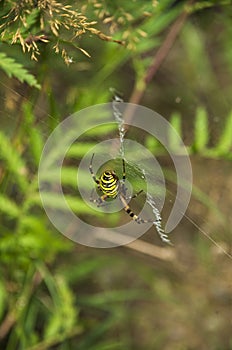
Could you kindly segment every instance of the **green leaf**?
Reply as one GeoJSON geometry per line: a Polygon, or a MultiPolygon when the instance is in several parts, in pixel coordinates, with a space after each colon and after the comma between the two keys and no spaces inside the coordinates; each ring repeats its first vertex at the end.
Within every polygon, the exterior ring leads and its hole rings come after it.
{"type": "Polygon", "coordinates": [[[117,131],[118,128],[116,123],[111,123],[107,124],[103,124],[95,127],[88,131],[87,135],[90,136],[101,136],[107,134],[111,132],[117,131]]]}
{"type": "Polygon", "coordinates": [[[84,173],[76,167],[62,167],[61,172],[61,178],[59,172],[57,172],[57,170],[47,172],[47,173],[40,175],[40,179],[41,179],[46,182],[47,181],[54,184],[60,182],[60,179],[61,180],[62,186],[68,185],[72,187],[76,190],[78,186],[77,181],[77,175],[79,176],[80,175],[82,179],[87,180],[83,183],[82,181],[82,185],[86,185],[88,189],[91,189],[93,186],[92,178],[91,177],[90,172],[86,170],[86,173],[84,170],[84,173]]]}
{"type": "MultiPolygon", "coordinates": [[[[200,2],[196,2],[196,4],[191,4],[186,7],[188,8],[190,12],[194,12],[202,10],[206,8],[210,8],[211,7],[216,6],[216,0],[215,2],[209,1],[198,1],[200,2]]],[[[225,0],[224,5],[226,5],[226,1],[225,0]]]]}
{"type": "MultiPolygon", "coordinates": [[[[45,193],[47,194],[43,193],[42,197],[43,199],[43,205],[50,208],[60,210],[70,210],[70,208],[73,212],[81,214],[90,213],[90,208],[83,200],[78,197],[67,195],[65,195],[65,200],[67,203],[68,207],[66,206],[64,201],[63,200],[62,196],[49,192],[45,193]]],[[[39,195],[35,195],[28,199],[28,206],[37,205],[42,205],[39,195]]],[[[101,216],[102,213],[95,211],[94,210],[94,215],[97,216],[101,216]]]]}
{"type": "Polygon", "coordinates": [[[195,150],[200,151],[204,150],[206,147],[209,140],[208,124],[208,120],[206,111],[203,107],[199,107],[197,110],[195,120],[195,139],[194,146],[195,150]]]}
{"type": "Polygon", "coordinates": [[[65,274],[66,280],[71,284],[75,284],[80,281],[87,279],[92,275],[95,274],[98,269],[104,267],[106,263],[106,259],[102,256],[97,256],[93,259],[95,260],[89,259],[84,260],[81,264],[77,264],[70,269],[66,270],[63,267],[61,273],[65,274]]]}
{"type": "Polygon", "coordinates": [[[232,110],[226,121],[226,123],[224,129],[217,146],[216,147],[217,154],[224,154],[230,152],[230,149],[232,145],[232,110]]]}
{"type": "Polygon", "coordinates": [[[11,200],[7,197],[3,195],[0,194],[0,212],[2,212],[13,218],[18,217],[20,213],[20,208],[11,200]]]}
{"type": "Polygon", "coordinates": [[[41,10],[38,8],[34,8],[26,17],[26,26],[22,27],[21,32],[22,33],[30,33],[32,29],[33,26],[34,28],[36,24],[39,23],[39,19],[41,10]]]}
{"type": "Polygon", "coordinates": [[[0,53],[0,66],[10,78],[13,76],[19,80],[21,82],[26,82],[28,85],[33,86],[39,89],[41,88],[40,84],[37,81],[34,76],[27,71],[20,63],[16,62],[13,58],[7,57],[5,53],[1,52],[3,53],[0,53]]]}
{"type": "Polygon", "coordinates": [[[31,152],[33,157],[34,163],[38,166],[44,144],[42,136],[40,130],[34,126],[34,124],[35,118],[32,109],[32,104],[28,102],[23,105],[24,118],[25,117],[24,122],[25,120],[24,127],[25,131],[28,135],[29,139],[29,148],[31,152]]]}
{"type": "Polygon", "coordinates": [[[6,163],[7,167],[7,171],[8,170],[15,175],[14,177],[15,181],[19,184],[22,189],[26,188],[28,184],[26,178],[26,166],[23,159],[20,156],[11,143],[10,139],[8,139],[0,130],[0,160],[2,160],[6,163]]]}
{"type": "Polygon", "coordinates": [[[172,114],[170,119],[170,123],[175,130],[179,136],[179,137],[178,137],[171,127],[170,129],[169,127],[169,144],[173,152],[178,152],[178,151],[180,148],[179,142],[179,138],[180,137],[182,137],[181,119],[181,115],[177,112],[176,112],[172,114]]]}
{"type": "Polygon", "coordinates": [[[71,330],[74,326],[76,322],[77,314],[78,310],[74,303],[74,297],[71,290],[64,279],[60,276],[56,278],[56,285],[58,300],[58,305],[54,308],[47,326],[46,325],[45,338],[49,338],[61,332],[67,332],[71,330]]]}
{"type": "Polygon", "coordinates": [[[149,149],[152,153],[155,153],[159,147],[159,142],[154,136],[150,135],[149,134],[146,138],[145,143],[145,147],[149,149]]]}
{"type": "Polygon", "coordinates": [[[74,158],[79,158],[79,159],[85,155],[88,152],[92,149],[93,149],[96,144],[97,143],[90,143],[84,142],[86,143],[78,143],[72,144],[68,151],[66,155],[69,157],[74,158]]]}
{"type": "Polygon", "coordinates": [[[130,291],[126,290],[117,290],[113,291],[110,291],[104,292],[89,296],[86,296],[82,298],[79,298],[79,302],[90,305],[95,307],[99,307],[104,306],[102,307],[107,308],[107,304],[114,303],[118,303],[127,301],[132,300],[139,299],[143,296],[144,298],[144,296],[148,297],[150,293],[147,293],[143,290],[134,290],[130,291]]]}
{"type": "Polygon", "coordinates": [[[179,112],[175,112],[171,115],[170,122],[171,124],[176,131],[180,136],[181,138],[182,133],[182,129],[181,116],[179,112]]]}
{"type": "Polygon", "coordinates": [[[4,313],[6,307],[7,297],[7,293],[5,289],[5,285],[3,281],[1,279],[0,282],[0,320],[1,320],[4,313]]]}

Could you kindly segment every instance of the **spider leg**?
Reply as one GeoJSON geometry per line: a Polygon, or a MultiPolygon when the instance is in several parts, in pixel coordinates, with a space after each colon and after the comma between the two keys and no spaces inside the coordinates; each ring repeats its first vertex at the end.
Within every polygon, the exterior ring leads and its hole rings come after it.
{"type": "Polygon", "coordinates": [[[134,194],[133,196],[125,197],[126,200],[130,200],[137,197],[138,196],[144,191],[142,190],[140,190],[140,191],[134,194]]]}
{"type": "Polygon", "coordinates": [[[97,205],[97,207],[103,206],[107,204],[105,201],[108,197],[109,198],[107,194],[105,194],[101,196],[96,199],[93,199],[93,196],[92,196],[94,189],[91,194],[90,201],[91,202],[96,203],[97,205]]]}
{"type": "Polygon", "coordinates": [[[100,184],[100,181],[97,179],[95,174],[94,173],[92,165],[94,156],[94,152],[93,155],[92,155],[89,167],[89,170],[95,183],[98,185],[100,184]]]}
{"type": "Polygon", "coordinates": [[[126,174],[125,161],[123,158],[122,161],[123,174],[122,181],[122,187],[121,189],[123,194],[126,199],[130,199],[135,198],[140,194],[144,191],[142,190],[141,190],[134,195],[130,197],[125,197],[126,195],[126,190],[127,190],[125,186],[126,174]]]}
{"type": "Polygon", "coordinates": [[[125,185],[126,176],[125,161],[126,160],[122,159],[122,168],[123,172],[122,177],[120,189],[121,189],[121,192],[125,198],[126,194],[127,189],[125,185]]]}
{"type": "Polygon", "coordinates": [[[121,195],[120,194],[120,199],[124,207],[125,212],[135,221],[139,224],[142,223],[154,222],[151,220],[145,220],[133,213],[133,211],[132,211],[127,203],[125,198],[121,195]]]}
{"type": "Polygon", "coordinates": [[[122,160],[123,175],[123,179],[122,177],[123,183],[125,183],[126,177],[125,161],[124,159],[123,159],[122,160]]]}
{"type": "Polygon", "coordinates": [[[131,198],[135,198],[143,192],[143,190],[141,190],[139,191],[132,196],[131,198]]]}

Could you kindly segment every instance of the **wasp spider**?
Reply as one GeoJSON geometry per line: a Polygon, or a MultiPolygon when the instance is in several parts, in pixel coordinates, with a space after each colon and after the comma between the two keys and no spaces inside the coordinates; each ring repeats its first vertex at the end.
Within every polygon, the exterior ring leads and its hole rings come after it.
{"type": "MultiPolygon", "coordinates": [[[[128,204],[127,203],[126,191],[125,182],[126,178],[125,161],[126,160],[122,159],[122,165],[123,173],[122,180],[119,179],[114,170],[107,170],[102,173],[99,179],[96,176],[93,170],[92,164],[93,162],[94,155],[93,153],[89,167],[90,172],[94,181],[97,185],[98,189],[102,192],[102,196],[97,199],[89,199],[93,202],[96,203],[98,207],[104,205],[105,199],[110,198],[114,199],[118,196],[121,201],[124,209],[127,214],[135,221],[139,224],[141,223],[154,222],[151,220],[145,220],[133,213],[128,204]]],[[[130,198],[130,199],[138,196],[142,191],[142,190],[130,198]]]]}

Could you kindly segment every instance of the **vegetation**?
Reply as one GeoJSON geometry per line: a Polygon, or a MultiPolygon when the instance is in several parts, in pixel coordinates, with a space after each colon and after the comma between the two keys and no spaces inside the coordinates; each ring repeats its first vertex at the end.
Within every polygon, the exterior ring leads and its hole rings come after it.
{"type": "MultiPolygon", "coordinates": [[[[231,10],[230,1],[144,1],[110,1],[99,0],[59,2],[53,0],[25,1],[2,0],[0,6],[0,87],[1,109],[0,156],[0,348],[7,350],[83,349],[94,350],[119,349],[232,349],[230,324],[231,304],[231,254],[231,187],[232,111],[230,102],[232,90],[231,10]],[[192,162],[194,179],[193,196],[186,216],[172,235],[173,248],[162,245],[152,228],[144,237],[123,248],[101,250],[80,246],[62,236],[49,221],[43,209],[38,190],[38,168],[43,147],[51,131],[69,115],[91,105],[108,102],[112,99],[112,87],[122,93],[124,101],[143,104],[165,116],[179,133],[187,146],[192,162]]],[[[76,189],[76,166],[95,143],[105,140],[106,136],[117,137],[117,127],[105,125],[88,133],[70,149],[62,169],[62,184],[72,210],[87,221],[108,225],[125,222],[124,213],[93,216],[93,210],[83,202],[76,189]]],[[[164,222],[168,216],[176,190],[174,168],[164,148],[151,136],[131,130],[131,137],[142,144],[158,158],[164,172],[168,190],[167,198],[162,214],[164,222]]],[[[133,179],[134,169],[129,170],[129,177],[136,189],[141,187],[138,176],[133,179]]],[[[86,177],[86,186],[93,187],[92,180],[86,177]]],[[[135,199],[132,205],[139,210],[139,202],[135,199]]]]}

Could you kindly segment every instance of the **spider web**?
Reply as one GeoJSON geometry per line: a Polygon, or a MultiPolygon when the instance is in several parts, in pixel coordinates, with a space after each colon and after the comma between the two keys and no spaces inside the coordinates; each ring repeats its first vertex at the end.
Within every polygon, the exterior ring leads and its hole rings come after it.
{"type": "MultiPolygon", "coordinates": [[[[165,195],[165,185],[164,180],[162,176],[162,172],[155,173],[151,173],[149,170],[150,160],[147,154],[139,148],[133,147],[132,155],[130,151],[130,160],[134,154],[136,158],[131,162],[127,162],[132,165],[130,169],[133,169],[133,173],[130,173],[130,176],[137,180],[136,177],[140,175],[141,178],[147,180],[154,185],[146,191],[146,202],[152,210],[153,216],[153,225],[155,226],[156,230],[162,241],[166,243],[171,244],[167,234],[165,234],[162,224],[162,219],[159,207],[163,206],[162,193],[165,195]],[[146,163],[147,162],[143,160],[149,160],[148,167],[146,163]],[[155,193],[150,191],[155,189],[155,193]]],[[[115,119],[118,124],[119,136],[120,143],[119,156],[126,159],[125,148],[126,150],[126,142],[125,138],[126,132],[123,116],[121,112],[118,107],[119,103],[123,103],[123,99],[117,95],[114,95],[114,99],[112,103],[113,112],[115,119]]],[[[158,168],[158,164],[156,164],[156,169],[158,168]]]]}
{"type": "MultiPolygon", "coordinates": [[[[141,189],[146,189],[146,184],[144,180],[145,176],[149,178],[153,184],[153,188],[152,193],[147,192],[146,203],[152,210],[154,215],[154,224],[157,230],[161,228],[162,231],[162,220],[161,215],[163,196],[164,196],[162,186],[160,186],[160,179],[158,175],[150,172],[149,168],[146,168],[143,163],[139,163],[138,158],[143,159],[145,156],[144,152],[140,150],[140,155],[133,162],[126,157],[127,163],[127,178],[132,181],[135,192],[141,189]]],[[[120,97],[115,95],[115,100],[113,104],[114,108],[114,116],[117,123],[119,132],[120,148],[118,153],[119,159],[125,155],[126,138],[125,140],[126,131],[124,127],[123,119],[121,114],[117,112],[117,103],[124,102],[120,97]]],[[[189,216],[183,213],[183,216],[215,245],[219,250],[232,259],[232,256],[218,243],[199,225],[189,216]]],[[[51,124],[57,123],[57,119],[50,115],[42,108],[38,107],[41,115],[46,115],[46,120],[40,120],[36,122],[47,130],[47,126],[51,124]]],[[[15,115],[2,109],[1,111],[2,117],[2,125],[12,133],[10,126],[7,120],[15,120],[15,115]]],[[[31,102],[21,93],[6,85],[1,81],[1,85],[6,89],[10,90],[13,99],[15,98],[31,103],[31,106],[34,107],[32,102],[31,102]]],[[[161,231],[159,236],[163,236],[163,240],[169,242],[166,234],[161,231]]],[[[4,101],[3,105],[7,102],[5,96],[1,94],[0,98],[4,101]]],[[[168,191],[168,195],[174,196],[173,191],[168,191]]],[[[46,138],[48,136],[48,132],[44,131],[43,133],[46,138]]]]}
{"type": "MultiPolygon", "coordinates": [[[[153,185],[151,193],[149,190],[146,193],[146,203],[151,207],[154,217],[154,225],[158,234],[163,242],[170,244],[172,244],[168,236],[165,232],[163,226],[163,222],[161,214],[162,207],[163,207],[165,192],[166,189],[161,186],[166,184],[160,181],[160,177],[155,174],[145,165],[144,161],[140,162],[134,158],[133,162],[128,161],[129,164],[131,164],[130,172],[130,176],[135,178],[135,177],[139,176],[135,174],[143,173],[142,179],[149,179],[153,185]]],[[[114,94],[112,105],[114,117],[118,125],[120,145],[119,153],[120,157],[126,158],[127,153],[125,152],[127,139],[125,138],[127,131],[124,124],[123,114],[120,112],[119,105],[124,102],[120,96],[116,94],[114,89],[110,89],[114,94]]],[[[193,220],[190,216],[183,212],[182,215],[198,230],[209,240],[224,254],[229,258],[232,259],[232,255],[221,245],[214,240],[210,235],[193,220]]],[[[167,190],[169,198],[169,202],[172,203],[175,197],[176,196],[172,189],[167,190]]],[[[146,153],[141,149],[135,155],[140,159],[146,159],[146,153]]]]}

